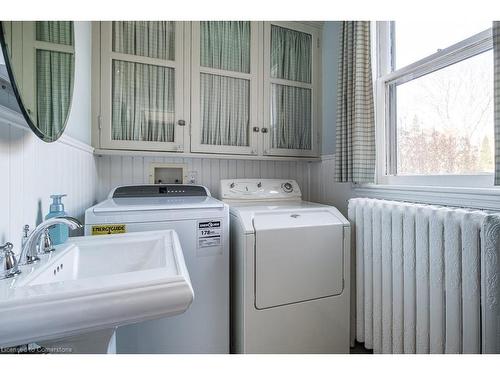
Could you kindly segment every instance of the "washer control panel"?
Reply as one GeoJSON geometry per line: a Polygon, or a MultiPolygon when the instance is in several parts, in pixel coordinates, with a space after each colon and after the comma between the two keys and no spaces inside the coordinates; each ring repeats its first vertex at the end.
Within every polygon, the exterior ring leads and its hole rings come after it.
{"type": "Polygon", "coordinates": [[[228,200],[301,200],[301,193],[299,185],[295,180],[269,179],[229,179],[225,180],[221,180],[221,198],[228,200]]]}

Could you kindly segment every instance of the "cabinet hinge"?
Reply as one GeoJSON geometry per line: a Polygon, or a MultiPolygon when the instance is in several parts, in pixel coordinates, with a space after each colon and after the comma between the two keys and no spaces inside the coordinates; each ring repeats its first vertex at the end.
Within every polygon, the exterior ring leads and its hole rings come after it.
{"type": "Polygon", "coordinates": [[[317,48],[320,48],[320,40],[321,39],[317,38],[317,48]]]}

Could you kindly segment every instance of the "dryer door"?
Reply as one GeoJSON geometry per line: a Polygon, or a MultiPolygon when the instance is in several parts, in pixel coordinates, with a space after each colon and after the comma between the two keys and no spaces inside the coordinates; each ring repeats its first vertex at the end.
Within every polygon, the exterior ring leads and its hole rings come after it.
{"type": "Polygon", "coordinates": [[[343,225],[335,215],[326,210],[302,211],[295,211],[268,213],[256,213],[254,219],[256,241],[255,250],[255,300],[256,308],[262,309],[319,298],[341,294],[343,289],[343,225]]]}

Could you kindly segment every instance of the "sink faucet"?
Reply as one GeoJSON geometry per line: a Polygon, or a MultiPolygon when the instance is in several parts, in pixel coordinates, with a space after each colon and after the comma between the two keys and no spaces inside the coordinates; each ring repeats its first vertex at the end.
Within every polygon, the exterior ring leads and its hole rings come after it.
{"type": "Polygon", "coordinates": [[[72,229],[82,228],[82,224],[76,219],[72,217],[68,216],[62,216],[58,217],[54,217],[46,220],[39,224],[32,232],[29,236],[27,236],[23,242],[21,252],[19,258],[19,264],[29,264],[39,260],[38,255],[37,246],[40,241],[41,235],[45,233],[46,229],[54,225],[59,224],[63,224],[68,226],[72,229]]]}

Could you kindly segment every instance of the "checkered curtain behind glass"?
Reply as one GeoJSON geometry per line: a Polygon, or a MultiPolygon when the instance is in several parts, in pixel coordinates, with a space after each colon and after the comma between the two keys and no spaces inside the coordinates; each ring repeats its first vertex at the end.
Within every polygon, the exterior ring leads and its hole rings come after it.
{"type": "Polygon", "coordinates": [[[371,61],[370,22],[364,21],[344,21],[340,37],[341,53],[339,59],[337,102],[336,147],[336,166],[335,181],[340,182],[350,182],[363,183],[374,182],[375,168],[375,130],[373,90],[371,61]]]}
{"type": "Polygon", "coordinates": [[[500,21],[493,21],[493,38],[494,60],[494,113],[495,135],[495,185],[500,185],[500,21]]]}

